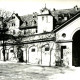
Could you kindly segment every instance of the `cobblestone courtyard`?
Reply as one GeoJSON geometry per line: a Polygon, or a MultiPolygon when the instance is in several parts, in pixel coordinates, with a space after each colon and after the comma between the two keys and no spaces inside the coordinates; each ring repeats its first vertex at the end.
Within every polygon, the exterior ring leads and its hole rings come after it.
{"type": "Polygon", "coordinates": [[[8,63],[10,62],[6,63],[8,62],[2,62],[4,63],[0,63],[0,80],[73,80],[71,79],[76,80],[74,79],[78,80],[79,78],[78,79],[79,76],[78,75],[80,71],[79,72],[80,69],[79,68],[77,69],[73,68],[75,69],[68,68],[58,67],[45,67],[33,65],[31,65],[24,63],[8,63]]]}

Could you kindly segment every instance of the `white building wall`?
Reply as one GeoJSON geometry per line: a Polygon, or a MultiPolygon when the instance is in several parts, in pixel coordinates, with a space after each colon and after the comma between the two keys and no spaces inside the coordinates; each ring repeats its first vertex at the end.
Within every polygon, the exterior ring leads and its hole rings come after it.
{"type": "Polygon", "coordinates": [[[26,48],[24,48],[26,47],[22,48],[23,52],[23,59],[26,63],[27,56],[26,52],[26,48]]]}
{"type": "Polygon", "coordinates": [[[13,36],[13,31],[14,29],[16,35],[19,31],[20,24],[20,20],[18,18],[15,14],[11,15],[15,18],[13,19],[11,19],[8,24],[7,26],[9,27],[9,34],[12,34],[13,36]],[[12,25],[13,24],[15,25],[12,25]]]}
{"type": "MultiPolygon", "coordinates": [[[[64,58],[63,57],[65,65],[68,65],[66,58],[69,60],[69,66],[72,66],[72,46],[73,36],[76,31],[80,30],[80,17],[78,17],[78,18],[67,25],[58,31],[56,33],[56,41],[62,41],[62,42],[62,43],[57,43],[61,46],[59,47],[64,46],[66,46],[66,50],[65,48],[63,52],[64,55],[63,54],[64,58]],[[66,35],[64,38],[62,35],[64,32],[66,35]],[[67,41],[71,41],[72,42],[67,42],[67,41]],[[65,42],[64,44],[63,41],[65,41],[65,42]],[[64,56],[65,54],[67,56],[64,56]]],[[[61,51],[60,50],[60,52],[61,52],[61,51]]]]}
{"type": "Polygon", "coordinates": [[[50,15],[47,15],[43,16],[38,16],[38,33],[43,33],[45,30],[45,32],[49,32],[53,30],[53,17],[50,15]],[[42,17],[44,17],[43,21],[42,18],[42,17]]]}
{"type": "Polygon", "coordinates": [[[60,30],[56,32],[56,40],[72,40],[72,38],[74,34],[77,30],[80,30],[80,17],[78,18],[72,22],[70,23],[60,30]],[[64,34],[65,32],[66,36],[65,38],[63,37],[62,37],[63,32],[64,34]]]}
{"type": "Polygon", "coordinates": [[[3,50],[2,48],[4,47],[0,46],[0,60],[4,61],[2,60],[4,59],[3,56],[3,52],[2,54],[3,50]]]}
{"type": "MultiPolygon", "coordinates": [[[[66,46],[65,50],[64,48],[63,51],[63,60],[62,58],[63,62],[63,65],[66,66],[72,66],[72,42],[68,42],[70,43],[57,43],[59,46],[59,48],[57,52],[56,51],[56,56],[58,55],[58,56],[61,60],[61,46],[66,46]]],[[[55,58],[58,59],[56,57],[55,58]]]]}

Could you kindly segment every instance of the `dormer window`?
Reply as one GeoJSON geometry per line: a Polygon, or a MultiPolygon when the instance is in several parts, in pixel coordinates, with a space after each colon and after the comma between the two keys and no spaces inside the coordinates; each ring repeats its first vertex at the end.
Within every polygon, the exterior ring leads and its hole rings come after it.
{"type": "Polygon", "coordinates": [[[34,47],[31,51],[31,52],[35,52],[35,48],[34,47]]]}
{"type": "Polygon", "coordinates": [[[26,30],[24,30],[24,36],[26,34],[26,30]]]}
{"type": "Polygon", "coordinates": [[[59,20],[62,20],[62,17],[58,17],[59,20]]]}

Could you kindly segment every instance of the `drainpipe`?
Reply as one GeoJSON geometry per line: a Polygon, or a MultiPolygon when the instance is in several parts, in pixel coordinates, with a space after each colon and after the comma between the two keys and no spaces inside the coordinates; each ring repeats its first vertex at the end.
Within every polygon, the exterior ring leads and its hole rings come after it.
{"type": "Polygon", "coordinates": [[[42,47],[41,49],[41,65],[42,63],[42,47]]]}
{"type": "Polygon", "coordinates": [[[26,48],[26,64],[27,62],[27,46],[26,48]]]}
{"type": "Polygon", "coordinates": [[[52,50],[50,50],[50,59],[49,66],[51,66],[51,54],[52,50]]]}

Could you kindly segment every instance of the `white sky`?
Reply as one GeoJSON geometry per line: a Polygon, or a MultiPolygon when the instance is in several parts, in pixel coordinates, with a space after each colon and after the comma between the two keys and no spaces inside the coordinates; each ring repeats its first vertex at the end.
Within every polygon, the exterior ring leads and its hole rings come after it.
{"type": "Polygon", "coordinates": [[[79,8],[80,6],[80,0],[0,0],[0,8],[5,9],[5,10],[13,12],[14,10],[14,12],[19,14],[20,15],[32,14],[34,12],[39,12],[41,8],[42,9],[45,5],[45,2],[47,7],[47,8],[51,9],[55,8],[56,9],[64,9],[73,8],[76,4],[79,8]]]}

